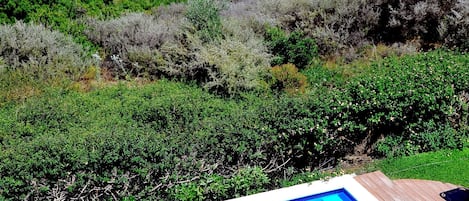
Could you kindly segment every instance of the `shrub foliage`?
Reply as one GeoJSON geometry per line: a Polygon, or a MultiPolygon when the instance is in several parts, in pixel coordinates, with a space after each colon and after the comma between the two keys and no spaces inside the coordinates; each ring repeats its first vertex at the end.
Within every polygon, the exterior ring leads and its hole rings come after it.
{"type": "Polygon", "coordinates": [[[91,58],[81,46],[73,42],[71,38],[59,32],[50,30],[41,25],[30,24],[18,22],[13,25],[0,25],[0,54],[9,70],[17,70],[27,75],[43,81],[66,77],[71,78],[76,80],[92,62],[91,58]]]}
{"type": "Polygon", "coordinates": [[[152,6],[174,1],[99,1],[0,1],[0,23],[0,44],[0,183],[0,200],[111,200],[221,200],[253,193],[287,184],[285,178],[302,179],[310,176],[293,177],[298,173],[334,166],[349,155],[398,156],[446,148],[462,148],[469,137],[469,79],[467,47],[467,1],[333,0],[329,1],[281,0],[239,0],[233,1],[197,0],[156,8],[152,6]],[[428,50],[443,45],[456,50],[452,51],[443,49],[404,56],[392,52],[428,50]],[[78,91],[82,83],[91,86],[91,82],[104,87],[83,93],[78,91]],[[124,81],[111,82],[107,79],[94,79],[107,72],[124,81]],[[100,47],[91,57],[90,50],[74,43],[72,37],[82,45],[100,47]],[[345,66],[330,65],[331,60],[343,60],[350,63],[345,66]],[[352,61],[357,57],[372,55],[373,59],[352,61]],[[268,89],[282,90],[288,93],[273,93],[268,89]],[[120,13],[146,10],[144,13],[120,13]],[[20,20],[45,24],[28,24],[20,20]]]}
{"type": "Polygon", "coordinates": [[[130,198],[143,199],[219,200],[252,193],[278,185],[278,180],[303,170],[330,166],[346,155],[357,153],[379,154],[392,156],[445,148],[460,148],[468,137],[468,121],[467,99],[469,76],[467,71],[468,55],[442,51],[437,51],[413,56],[393,57],[374,63],[369,69],[337,86],[318,85],[301,96],[244,94],[238,100],[217,97],[192,86],[166,81],[162,81],[141,87],[133,87],[122,84],[88,93],[55,89],[46,91],[44,95],[30,98],[23,103],[6,103],[0,110],[0,161],[0,197],[8,199],[69,199],[73,198],[94,199],[130,198]],[[356,150],[357,145],[364,145],[368,150],[356,150]]]}
{"type": "Polygon", "coordinates": [[[214,40],[218,40],[222,35],[221,29],[222,25],[220,16],[220,12],[223,7],[221,1],[215,0],[189,0],[186,15],[186,17],[191,24],[192,24],[200,38],[205,42],[209,42],[214,40]]]}
{"type": "Polygon", "coordinates": [[[273,27],[267,30],[266,36],[266,40],[269,48],[274,55],[274,57],[272,60],[272,65],[280,65],[288,63],[291,63],[297,66],[301,69],[309,65],[312,59],[317,56],[317,47],[315,41],[309,37],[305,37],[303,33],[299,31],[295,31],[287,36],[281,29],[273,27]]]}

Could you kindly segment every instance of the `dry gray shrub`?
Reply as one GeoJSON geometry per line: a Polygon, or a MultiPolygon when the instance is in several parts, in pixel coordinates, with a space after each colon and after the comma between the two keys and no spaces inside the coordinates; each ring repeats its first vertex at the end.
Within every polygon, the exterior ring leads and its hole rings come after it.
{"type": "Polygon", "coordinates": [[[160,67],[161,71],[167,76],[181,79],[189,81],[193,80],[199,83],[203,83],[207,81],[207,76],[208,76],[205,63],[200,57],[199,51],[202,46],[202,40],[195,35],[187,31],[180,35],[179,40],[173,43],[165,43],[159,50],[161,53],[163,60],[164,61],[160,67]]]}
{"type": "Polygon", "coordinates": [[[264,1],[254,0],[241,0],[234,2],[230,3],[221,13],[221,15],[225,20],[230,21],[238,21],[238,23],[242,23],[244,27],[249,27],[257,33],[262,34],[265,32],[265,25],[273,26],[277,25],[277,21],[275,17],[269,12],[264,12],[267,10],[263,6],[264,1]]]}
{"type": "Polygon", "coordinates": [[[319,50],[322,55],[336,53],[348,49],[352,46],[362,46],[370,43],[367,37],[369,31],[379,23],[380,11],[371,0],[332,0],[328,1],[318,0],[260,0],[256,1],[252,0],[239,0],[232,3],[222,14],[226,19],[237,19],[253,29],[257,33],[264,33],[265,25],[274,26],[278,26],[287,31],[300,30],[316,40],[318,44],[319,50]]]}
{"type": "Polygon", "coordinates": [[[388,14],[388,16],[384,15],[385,19],[382,20],[378,33],[382,34],[381,38],[387,42],[402,42],[412,40],[419,40],[423,49],[427,49],[437,47],[441,44],[454,48],[467,49],[469,46],[468,38],[469,24],[469,2],[466,0],[410,0],[406,1],[402,0],[382,0],[379,4],[388,14]]]}
{"type": "Polygon", "coordinates": [[[263,8],[262,7],[265,3],[261,0],[258,1],[254,0],[241,0],[237,1],[233,1],[225,7],[227,8],[223,10],[222,9],[221,16],[228,18],[247,19],[251,18],[254,20],[261,20],[265,22],[268,22],[275,23],[276,19],[272,18],[272,17],[269,13],[265,13],[263,8]]]}
{"type": "Polygon", "coordinates": [[[170,77],[180,78],[191,81],[195,81],[208,90],[231,95],[236,94],[242,91],[257,89],[261,86],[261,80],[268,71],[270,64],[270,56],[261,38],[253,37],[256,35],[246,35],[242,36],[225,35],[223,39],[216,43],[204,43],[197,35],[186,32],[185,37],[184,42],[172,43],[165,43],[160,50],[164,63],[160,67],[163,72],[170,77]]]}
{"type": "Polygon", "coordinates": [[[220,14],[225,18],[230,20],[235,19],[248,25],[257,33],[263,34],[265,31],[265,26],[281,26],[282,20],[292,14],[298,12],[302,12],[305,10],[309,10],[312,6],[314,1],[306,0],[296,0],[292,1],[284,0],[237,0],[239,1],[234,1],[220,14]]]}
{"type": "Polygon", "coordinates": [[[203,46],[200,51],[200,57],[207,65],[208,79],[204,86],[209,89],[225,92],[229,94],[236,94],[243,91],[257,89],[261,87],[262,78],[266,76],[270,67],[270,60],[271,56],[267,53],[267,49],[263,43],[263,39],[245,35],[236,35],[232,36],[225,36],[225,38],[218,43],[207,44],[203,46]]]}
{"type": "Polygon", "coordinates": [[[223,35],[220,40],[211,42],[204,41],[187,20],[185,16],[187,6],[175,4],[168,7],[161,7],[153,11],[153,15],[148,15],[136,13],[126,15],[120,18],[106,21],[102,21],[91,19],[88,23],[91,29],[85,33],[94,42],[104,47],[107,57],[106,67],[113,69],[117,76],[127,75],[142,76],[148,76],[152,78],[165,77],[197,82],[210,90],[231,94],[244,90],[250,90],[258,87],[262,76],[268,71],[270,61],[270,57],[263,43],[262,35],[256,34],[253,28],[239,19],[225,18],[221,21],[221,31],[223,35]]]}
{"type": "Polygon", "coordinates": [[[449,47],[460,47],[461,50],[468,51],[469,49],[469,1],[465,0],[458,0],[452,10],[445,15],[443,20],[441,20],[439,25],[438,30],[440,37],[444,39],[444,43],[449,47]]]}
{"type": "Polygon", "coordinates": [[[5,70],[6,67],[4,59],[0,56],[0,73],[5,70]]]}
{"type": "Polygon", "coordinates": [[[187,8],[187,5],[182,3],[171,3],[170,5],[162,6],[157,7],[152,10],[152,15],[153,15],[161,21],[176,22],[182,18],[186,12],[187,8]],[[173,20],[177,19],[177,21],[173,20]]]}
{"type": "Polygon", "coordinates": [[[107,55],[106,67],[110,68],[118,76],[125,74],[129,74],[137,76],[154,76],[159,74],[159,70],[158,66],[163,62],[159,49],[166,43],[172,43],[177,42],[177,36],[181,31],[184,19],[179,6],[172,5],[168,8],[158,10],[155,16],[139,13],[131,13],[116,19],[108,20],[101,20],[91,19],[87,21],[90,28],[86,33],[89,39],[100,46],[104,47],[107,55]],[[112,59],[117,57],[121,60],[112,59]]]}
{"type": "Polygon", "coordinates": [[[270,15],[266,15],[261,6],[262,5],[262,1],[252,0],[240,0],[238,1],[234,1],[227,5],[225,9],[221,11],[221,16],[228,18],[246,19],[259,20],[263,22],[275,23],[275,19],[273,19],[270,15]]]}
{"type": "Polygon", "coordinates": [[[53,78],[63,78],[64,76],[73,79],[78,79],[83,72],[93,63],[90,55],[79,45],[73,42],[72,38],[65,35],[57,31],[52,31],[42,25],[28,24],[19,21],[12,25],[0,25],[0,55],[3,59],[5,64],[9,69],[22,71],[24,75],[29,75],[40,80],[47,80],[53,78]]]}
{"type": "Polygon", "coordinates": [[[395,30],[399,30],[398,34],[407,40],[419,37],[429,42],[435,42],[439,40],[437,29],[438,23],[444,14],[444,12],[441,8],[442,6],[438,0],[426,0],[424,1],[399,1],[399,3],[396,7],[389,3],[390,16],[389,17],[388,27],[395,30]]]}
{"type": "Polygon", "coordinates": [[[90,40],[104,47],[109,54],[119,54],[126,53],[129,46],[143,46],[151,48],[158,48],[165,42],[174,40],[175,36],[180,30],[180,20],[175,15],[173,20],[167,19],[167,15],[161,18],[141,13],[131,13],[116,19],[108,20],[101,20],[91,19],[87,22],[90,28],[86,33],[90,40]]]}
{"type": "Polygon", "coordinates": [[[319,49],[320,54],[324,55],[343,52],[351,47],[358,48],[371,43],[367,37],[368,34],[371,29],[378,24],[380,15],[380,10],[373,5],[370,1],[358,0],[333,0],[329,1],[319,1],[315,3],[312,10],[308,12],[298,13],[294,16],[295,21],[287,24],[293,24],[308,35],[316,39],[319,49]]]}

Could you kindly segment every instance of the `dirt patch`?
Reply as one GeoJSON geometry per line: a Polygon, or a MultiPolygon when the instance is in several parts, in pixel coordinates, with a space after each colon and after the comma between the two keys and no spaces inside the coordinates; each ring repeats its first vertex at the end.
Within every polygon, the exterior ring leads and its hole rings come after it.
{"type": "Polygon", "coordinates": [[[339,164],[341,168],[348,170],[354,170],[362,169],[365,165],[370,163],[373,162],[373,148],[377,141],[378,141],[384,137],[382,134],[375,134],[374,135],[372,131],[369,131],[366,137],[358,144],[354,147],[353,153],[349,154],[342,158],[342,159],[339,164]]]}

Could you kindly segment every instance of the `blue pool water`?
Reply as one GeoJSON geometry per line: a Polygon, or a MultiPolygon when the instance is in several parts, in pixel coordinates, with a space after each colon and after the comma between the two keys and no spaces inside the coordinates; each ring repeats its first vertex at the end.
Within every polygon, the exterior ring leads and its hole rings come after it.
{"type": "Polygon", "coordinates": [[[289,201],[358,201],[344,189],[339,189],[337,190],[331,191],[319,194],[308,196],[292,200],[289,201]]]}

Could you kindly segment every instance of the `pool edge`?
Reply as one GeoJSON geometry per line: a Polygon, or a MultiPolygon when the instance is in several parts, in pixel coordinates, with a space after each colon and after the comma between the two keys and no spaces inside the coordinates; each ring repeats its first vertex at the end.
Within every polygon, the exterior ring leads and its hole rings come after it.
{"type": "Polygon", "coordinates": [[[375,201],[379,200],[375,197],[366,189],[359,183],[354,179],[355,174],[349,174],[347,175],[339,176],[326,181],[322,181],[320,180],[279,189],[256,194],[238,198],[228,200],[231,201],[252,201],[259,200],[282,201],[286,201],[321,193],[335,190],[343,188],[354,197],[358,201],[375,201]]]}

